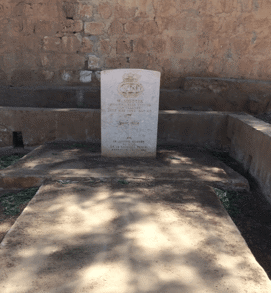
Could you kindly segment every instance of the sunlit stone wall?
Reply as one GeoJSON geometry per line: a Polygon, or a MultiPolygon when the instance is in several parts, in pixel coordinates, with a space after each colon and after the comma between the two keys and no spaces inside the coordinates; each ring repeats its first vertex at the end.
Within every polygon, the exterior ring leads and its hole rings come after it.
{"type": "MultiPolygon", "coordinates": [[[[271,18],[271,2],[264,0],[112,0],[108,1],[98,0],[72,1],[54,0],[2,0],[0,4],[0,85],[5,86],[100,86],[100,71],[104,69],[123,68],[140,68],[160,71],[162,75],[162,88],[186,91],[191,90],[191,83],[184,83],[186,77],[229,78],[263,80],[268,81],[271,76],[271,40],[270,36],[271,18]]],[[[210,106],[207,101],[206,109],[215,110],[231,110],[244,107],[248,109],[253,108],[255,112],[265,109],[268,103],[265,96],[264,105],[262,104],[263,94],[258,92],[251,96],[245,98],[240,94],[231,100],[244,99],[238,107],[229,101],[229,86],[222,83],[205,83],[194,81],[192,91],[206,90],[217,99],[226,92],[222,98],[227,102],[216,101],[210,106]],[[261,103],[260,110],[254,104],[261,103]]],[[[190,106],[182,103],[177,108],[190,106]]],[[[180,97],[174,97],[177,105],[180,97]]],[[[191,100],[189,104],[198,105],[191,100]]],[[[205,107],[199,106],[200,111],[205,107]]]]}

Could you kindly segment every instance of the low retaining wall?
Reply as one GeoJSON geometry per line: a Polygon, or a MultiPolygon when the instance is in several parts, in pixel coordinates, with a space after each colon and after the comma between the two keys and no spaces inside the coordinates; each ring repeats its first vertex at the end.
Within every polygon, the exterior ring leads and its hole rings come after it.
{"type": "MultiPolygon", "coordinates": [[[[220,111],[239,112],[243,111],[252,114],[258,114],[271,111],[271,82],[265,81],[235,79],[217,78],[188,77],[179,78],[178,84],[172,88],[161,88],[159,106],[161,110],[178,110],[201,111],[220,111]]],[[[100,86],[85,86],[84,85],[71,85],[55,86],[51,85],[41,86],[0,86],[0,106],[5,107],[26,107],[49,108],[73,108],[100,109],[100,86]]]]}
{"type": "Polygon", "coordinates": [[[227,133],[228,137],[231,141],[230,146],[230,155],[242,164],[245,169],[258,181],[262,191],[271,204],[271,125],[255,118],[249,115],[228,114],[228,122],[227,133]]]}
{"type": "Polygon", "coordinates": [[[100,131],[101,127],[100,120],[100,110],[86,109],[50,109],[28,108],[12,108],[0,107],[0,147],[13,145],[13,132],[21,132],[23,137],[24,146],[33,146],[42,144],[46,142],[57,140],[71,140],[95,142],[100,142],[100,131]]]}
{"type": "MultiPolygon", "coordinates": [[[[95,143],[100,141],[101,137],[100,110],[90,109],[53,109],[0,107],[0,147],[9,146],[13,146],[13,132],[21,132],[25,146],[32,146],[39,145],[46,142],[57,140],[65,140],[86,141],[95,143]]],[[[217,147],[221,147],[229,143],[226,136],[227,118],[226,113],[210,112],[176,111],[159,111],[158,140],[159,144],[181,143],[188,144],[198,144],[202,145],[207,144],[217,147]]]]}
{"type": "MultiPolygon", "coordinates": [[[[271,202],[271,126],[266,123],[246,114],[233,114],[225,112],[174,111],[159,111],[158,139],[158,144],[193,144],[225,149],[230,150],[231,156],[240,162],[244,167],[259,183],[267,199],[271,202]]],[[[52,109],[0,107],[0,147],[13,146],[13,132],[22,132],[23,142],[25,146],[34,146],[56,140],[83,141],[99,143],[101,138],[100,135],[101,124],[100,119],[100,110],[92,109],[52,109]]]]}
{"type": "Polygon", "coordinates": [[[163,144],[175,144],[173,143],[206,145],[217,148],[224,148],[228,147],[230,142],[226,135],[227,129],[227,113],[219,112],[210,112],[188,111],[159,111],[158,138],[158,143],[163,144]]]}

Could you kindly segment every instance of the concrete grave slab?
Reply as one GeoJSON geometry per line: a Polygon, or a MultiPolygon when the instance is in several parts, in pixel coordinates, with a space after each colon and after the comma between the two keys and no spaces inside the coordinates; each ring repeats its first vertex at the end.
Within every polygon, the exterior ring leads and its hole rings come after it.
{"type": "Polygon", "coordinates": [[[156,157],[156,152],[157,139],[158,119],[160,82],[160,72],[147,70],[135,69],[118,69],[116,70],[110,70],[102,71],[101,76],[101,134],[102,156],[115,157],[156,157]]]}
{"type": "Polygon", "coordinates": [[[135,293],[141,292],[172,293],[243,293],[247,292],[260,293],[271,293],[271,282],[251,253],[241,235],[227,214],[212,189],[199,181],[172,181],[169,176],[162,180],[128,180],[127,185],[117,179],[104,178],[103,180],[70,177],[65,180],[49,180],[40,189],[1,243],[0,256],[1,271],[0,278],[0,293],[23,293],[27,292],[66,293],[86,292],[135,293]]]}
{"type": "Polygon", "coordinates": [[[36,176],[43,179],[43,184],[1,243],[0,250],[0,293],[44,292],[49,293],[104,292],[115,293],[138,292],[205,293],[243,293],[248,292],[271,293],[271,282],[250,251],[240,233],[226,212],[212,189],[219,181],[229,187],[237,177],[227,169],[223,169],[223,165],[201,148],[184,146],[174,149],[159,149],[157,158],[112,158],[102,157],[98,145],[55,143],[42,146],[29,153],[17,163],[3,171],[7,177],[26,176],[36,176]]]}

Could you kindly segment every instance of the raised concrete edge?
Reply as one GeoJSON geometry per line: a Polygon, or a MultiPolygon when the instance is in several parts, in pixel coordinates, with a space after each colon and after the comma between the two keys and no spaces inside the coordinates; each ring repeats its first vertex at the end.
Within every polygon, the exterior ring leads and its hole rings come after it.
{"type": "MultiPolygon", "coordinates": [[[[271,154],[270,150],[271,134],[271,130],[270,125],[247,114],[238,114],[226,112],[216,112],[184,111],[167,110],[159,112],[158,144],[182,143],[185,144],[199,144],[203,145],[208,144],[212,147],[224,147],[230,149],[231,156],[241,163],[250,174],[255,177],[269,202],[271,202],[271,154]]],[[[93,142],[100,142],[100,110],[84,109],[48,109],[0,107],[0,139],[1,137],[0,146],[12,146],[12,131],[22,131],[26,146],[40,145],[48,141],[61,140],[65,141],[69,139],[93,142]],[[89,127],[91,125],[90,131],[86,131],[89,127]]]]}
{"type": "MultiPolygon", "coordinates": [[[[42,145],[32,150],[22,158],[15,164],[1,171],[0,176],[0,188],[5,189],[15,189],[28,188],[34,186],[40,186],[44,181],[48,179],[52,180],[54,178],[58,177],[65,178],[77,176],[74,174],[70,174],[69,172],[66,174],[57,173],[53,175],[48,173],[46,170],[32,170],[30,169],[23,172],[21,170],[21,165],[25,162],[31,162],[31,160],[40,157],[43,153],[46,148],[46,145],[42,145]]],[[[201,179],[201,182],[205,182],[207,185],[211,184],[216,187],[220,187],[229,190],[233,190],[240,191],[244,190],[249,191],[250,188],[247,179],[242,176],[220,161],[219,166],[228,174],[229,178],[225,180],[226,179],[217,179],[213,178],[210,182],[210,180],[201,179]]],[[[137,176],[128,176],[129,180],[151,180],[146,178],[139,175],[137,176]]],[[[111,174],[104,174],[103,178],[111,178],[112,180],[118,178],[111,174]]],[[[180,179],[174,177],[174,180],[190,181],[195,179],[180,177],[180,179]]],[[[84,173],[81,172],[77,177],[88,177],[90,176],[88,172],[84,173]]],[[[164,180],[164,178],[155,177],[154,180],[164,180]]],[[[94,178],[96,175],[90,175],[94,178]]]]}
{"type": "MultiPolygon", "coordinates": [[[[13,132],[21,132],[25,146],[35,146],[48,142],[58,140],[66,140],[83,141],[96,143],[101,141],[101,111],[90,109],[50,109],[28,108],[22,108],[0,107],[0,147],[13,146],[13,132]]],[[[158,128],[158,144],[168,144],[172,143],[209,145],[220,148],[225,146],[229,143],[226,136],[227,120],[227,112],[210,112],[188,111],[159,111],[158,128]]]]}
{"type": "Polygon", "coordinates": [[[267,200],[271,203],[271,125],[250,115],[229,114],[227,136],[231,139],[230,148],[230,155],[240,163],[245,169],[248,172],[256,179],[259,184],[261,189],[267,200]]]}

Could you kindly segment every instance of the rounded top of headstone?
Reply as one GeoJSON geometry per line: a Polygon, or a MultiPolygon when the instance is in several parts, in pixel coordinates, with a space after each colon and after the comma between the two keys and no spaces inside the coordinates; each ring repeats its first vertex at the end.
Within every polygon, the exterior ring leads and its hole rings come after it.
{"type": "Polygon", "coordinates": [[[127,68],[125,69],[114,69],[104,70],[100,73],[105,74],[109,74],[113,72],[128,72],[127,74],[129,74],[129,72],[135,72],[140,73],[140,72],[149,73],[158,77],[159,79],[161,75],[161,72],[152,70],[141,69],[137,69],[127,68]]]}

